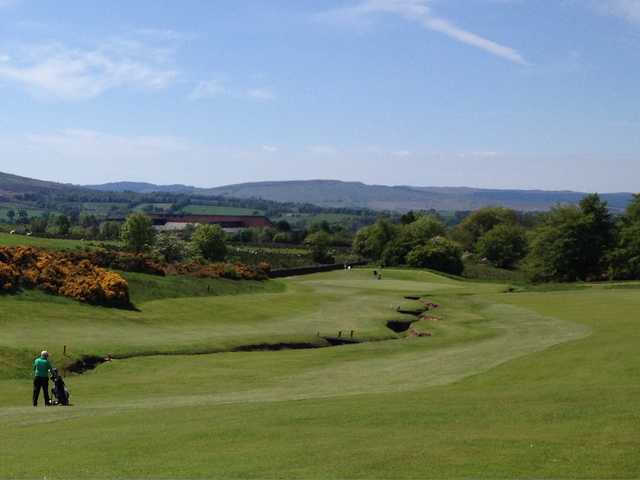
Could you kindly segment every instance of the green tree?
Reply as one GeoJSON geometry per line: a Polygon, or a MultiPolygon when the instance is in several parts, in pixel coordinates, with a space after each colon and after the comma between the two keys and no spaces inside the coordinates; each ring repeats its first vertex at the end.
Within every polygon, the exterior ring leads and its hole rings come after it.
{"type": "Polygon", "coordinates": [[[464,269],[462,258],[463,253],[461,247],[457,244],[443,237],[437,237],[428,241],[426,244],[415,247],[407,256],[407,262],[410,266],[420,268],[428,268],[452,274],[458,275],[462,273],[464,269]]]}
{"type": "Polygon", "coordinates": [[[7,211],[6,216],[11,223],[13,223],[14,220],[16,215],[15,211],[12,209],[11,209],[7,211]]]}
{"type": "Polygon", "coordinates": [[[402,265],[406,264],[406,260],[407,254],[416,246],[409,242],[405,241],[399,236],[386,244],[379,260],[381,265],[386,267],[402,265]]]}
{"type": "Polygon", "coordinates": [[[401,224],[406,225],[410,224],[416,221],[417,217],[413,211],[408,211],[408,212],[402,215],[400,219],[401,224]]]}
{"type": "Polygon", "coordinates": [[[628,280],[635,279],[640,279],[640,194],[636,194],[627,208],[621,222],[617,245],[612,251],[609,257],[610,273],[611,278],[628,280]]]}
{"type": "Polygon", "coordinates": [[[324,220],[314,220],[309,227],[309,231],[310,233],[314,233],[319,231],[323,231],[330,234],[333,232],[332,228],[328,221],[324,220]]]}
{"type": "Polygon", "coordinates": [[[226,237],[225,233],[219,225],[209,224],[197,225],[193,234],[191,242],[195,250],[204,258],[210,261],[223,261],[226,255],[227,250],[225,241],[226,237]]]}
{"type": "Polygon", "coordinates": [[[121,229],[121,238],[124,243],[126,248],[137,253],[145,251],[149,249],[153,246],[155,238],[155,232],[152,221],[148,216],[142,213],[132,213],[126,220],[121,229]]]}
{"type": "Polygon", "coordinates": [[[506,224],[513,225],[517,224],[517,214],[513,210],[501,207],[485,207],[474,212],[469,215],[456,227],[452,233],[452,237],[462,245],[465,249],[470,251],[474,250],[476,243],[483,235],[496,226],[500,224],[506,224]]]}
{"type": "Polygon", "coordinates": [[[627,207],[625,216],[623,221],[629,224],[631,223],[640,222],[640,193],[634,195],[632,200],[627,207]]]}
{"type": "Polygon", "coordinates": [[[69,232],[69,236],[74,239],[82,239],[86,237],[86,229],[78,225],[70,228],[69,232]]]}
{"type": "Polygon", "coordinates": [[[330,235],[325,230],[319,230],[319,231],[309,234],[304,241],[305,244],[311,251],[313,261],[317,263],[324,264],[333,263],[334,260],[330,254],[329,249],[331,241],[330,235]]]}
{"type": "Polygon", "coordinates": [[[20,209],[18,212],[18,218],[17,223],[24,225],[28,224],[29,223],[29,219],[28,212],[24,209],[20,209]]]}
{"type": "Polygon", "coordinates": [[[154,252],[165,261],[170,263],[182,260],[184,258],[186,249],[185,243],[174,235],[168,233],[164,233],[157,236],[154,249],[154,252]]]}
{"type": "Polygon", "coordinates": [[[118,240],[121,236],[121,227],[120,223],[113,221],[103,222],[100,226],[100,230],[99,235],[100,239],[105,240],[118,240]]]}
{"type": "Polygon", "coordinates": [[[276,223],[276,227],[279,232],[290,232],[291,230],[291,225],[285,220],[281,220],[276,223]]]}
{"type": "Polygon", "coordinates": [[[511,268],[525,256],[527,247],[527,239],[524,229],[516,225],[504,224],[499,224],[490,230],[481,237],[476,244],[476,251],[481,257],[485,258],[495,266],[501,268],[511,268]]]}
{"type": "Polygon", "coordinates": [[[56,230],[59,235],[66,235],[69,233],[71,226],[71,222],[69,218],[63,214],[59,214],[55,219],[54,223],[56,230]]]}
{"type": "Polygon", "coordinates": [[[80,226],[86,229],[99,225],[99,223],[95,215],[86,213],[87,212],[82,212],[79,216],[79,218],[78,222],[80,226]]]}
{"type": "Polygon", "coordinates": [[[615,239],[615,226],[606,205],[597,195],[589,195],[583,199],[578,207],[568,206],[555,208],[548,214],[544,223],[533,231],[530,252],[527,258],[527,267],[531,276],[534,281],[570,281],[600,279],[608,269],[608,261],[615,239]]]}
{"type": "Polygon", "coordinates": [[[45,232],[47,228],[48,222],[48,216],[42,216],[40,217],[35,217],[30,219],[30,229],[32,233],[41,234],[45,232]]]}
{"type": "Polygon", "coordinates": [[[616,240],[616,226],[612,216],[610,213],[606,202],[602,200],[597,194],[592,194],[584,197],[579,205],[582,213],[585,218],[585,229],[583,241],[583,260],[586,264],[583,275],[587,276],[601,273],[607,269],[606,257],[614,245],[616,240]]]}
{"type": "Polygon", "coordinates": [[[446,232],[446,227],[439,219],[432,215],[420,215],[415,220],[415,221],[403,227],[402,236],[406,239],[404,240],[416,245],[425,243],[433,238],[440,236],[445,236],[446,232]]]}
{"type": "Polygon", "coordinates": [[[396,238],[399,232],[398,228],[386,219],[379,219],[375,224],[359,230],[354,239],[353,248],[354,253],[364,258],[375,260],[380,260],[387,244],[396,238]]]}
{"type": "Polygon", "coordinates": [[[180,234],[181,238],[186,242],[190,242],[194,233],[197,227],[193,224],[187,224],[180,234]]]}

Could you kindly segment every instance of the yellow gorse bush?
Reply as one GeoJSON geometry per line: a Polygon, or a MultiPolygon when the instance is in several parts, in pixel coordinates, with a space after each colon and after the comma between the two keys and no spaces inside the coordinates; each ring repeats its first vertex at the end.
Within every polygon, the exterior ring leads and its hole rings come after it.
{"type": "Polygon", "coordinates": [[[97,267],[87,260],[73,261],[61,253],[56,253],[30,247],[16,247],[12,248],[0,247],[0,292],[14,292],[20,287],[38,289],[53,294],[63,295],[87,303],[110,306],[130,306],[128,285],[125,279],[116,273],[97,267]]]}

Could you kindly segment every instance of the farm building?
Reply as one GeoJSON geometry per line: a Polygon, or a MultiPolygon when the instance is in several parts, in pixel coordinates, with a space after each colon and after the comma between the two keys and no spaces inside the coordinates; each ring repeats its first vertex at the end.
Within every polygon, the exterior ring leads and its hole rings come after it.
{"type": "Polygon", "coordinates": [[[151,215],[154,227],[158,231],[179,231],[185,229],[187,225],[212,224],[220,225],[221,228],[227,232],[232,233],[250,228],[265,228],[273,226],[269,219],[263,216],[241,216],[219,215],[151,215]]]}

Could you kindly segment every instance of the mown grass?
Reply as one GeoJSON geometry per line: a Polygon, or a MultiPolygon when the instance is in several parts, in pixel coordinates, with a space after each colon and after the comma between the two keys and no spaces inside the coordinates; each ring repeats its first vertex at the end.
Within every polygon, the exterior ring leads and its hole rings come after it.
{"type": "MultiPolygon", "coordinates": [[[[96,308],[32,293],[15,297],[1,297],[0,374],[7,378],[22,358],[20,351],[33,352],[48,344],[57,360],[62,337],[73,339],[73,348],[98,353],[107,347],[134,354],[140,346],[174,354],[198,347],[230,347],[241,342],[288,340],[315,337],[315,329],[333,330],[355,328],[361,338],[378,341],[343,347],[295,351],[156,356],[115,360],[81,376],[68,376],[74,407],[34,410],[28,406],[30,384],[27,379],[0,380],[0,444],[0,478],[445,478],[636,478],[640,471],[640,421],[635,404],[640,392],[640,359],[637,354],[640,317],[640,290],[609,285],[563,291],[504,293],[505,285],[466,282],[411,270],[385,270],[383,280],[375,280],[369,269],[283,279],[282,290],[231,296],[175,297],[185,291],[166,286],[141,304],[139,313],[96,308]],[[403,296],[416,293],[443,305],[435,313],[441,321],[420,320],[415,328],[434,333],[430,338],[400,338],[385,328],[386,320],[396,317],[396,306],[417,306],[403,296]],[[63,455],[33,455],[33,447],[43,438],[54,438],[63,455]]],[[[144,286],[145,278],[133,279],[134,286],[144,286]]]]}

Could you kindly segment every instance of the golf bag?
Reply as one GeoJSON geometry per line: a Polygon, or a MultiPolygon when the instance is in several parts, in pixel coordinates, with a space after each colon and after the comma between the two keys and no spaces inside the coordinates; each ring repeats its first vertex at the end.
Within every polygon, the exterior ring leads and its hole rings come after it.
{"type": "Polygon", "coordinates": [[[69,391],[66,387],[63,379],[56,368],[52,368],[50,374],[53,385],[51,391],[51,399],[52,405],[69,405],[69,401],[70,395],[69,391]]]}

